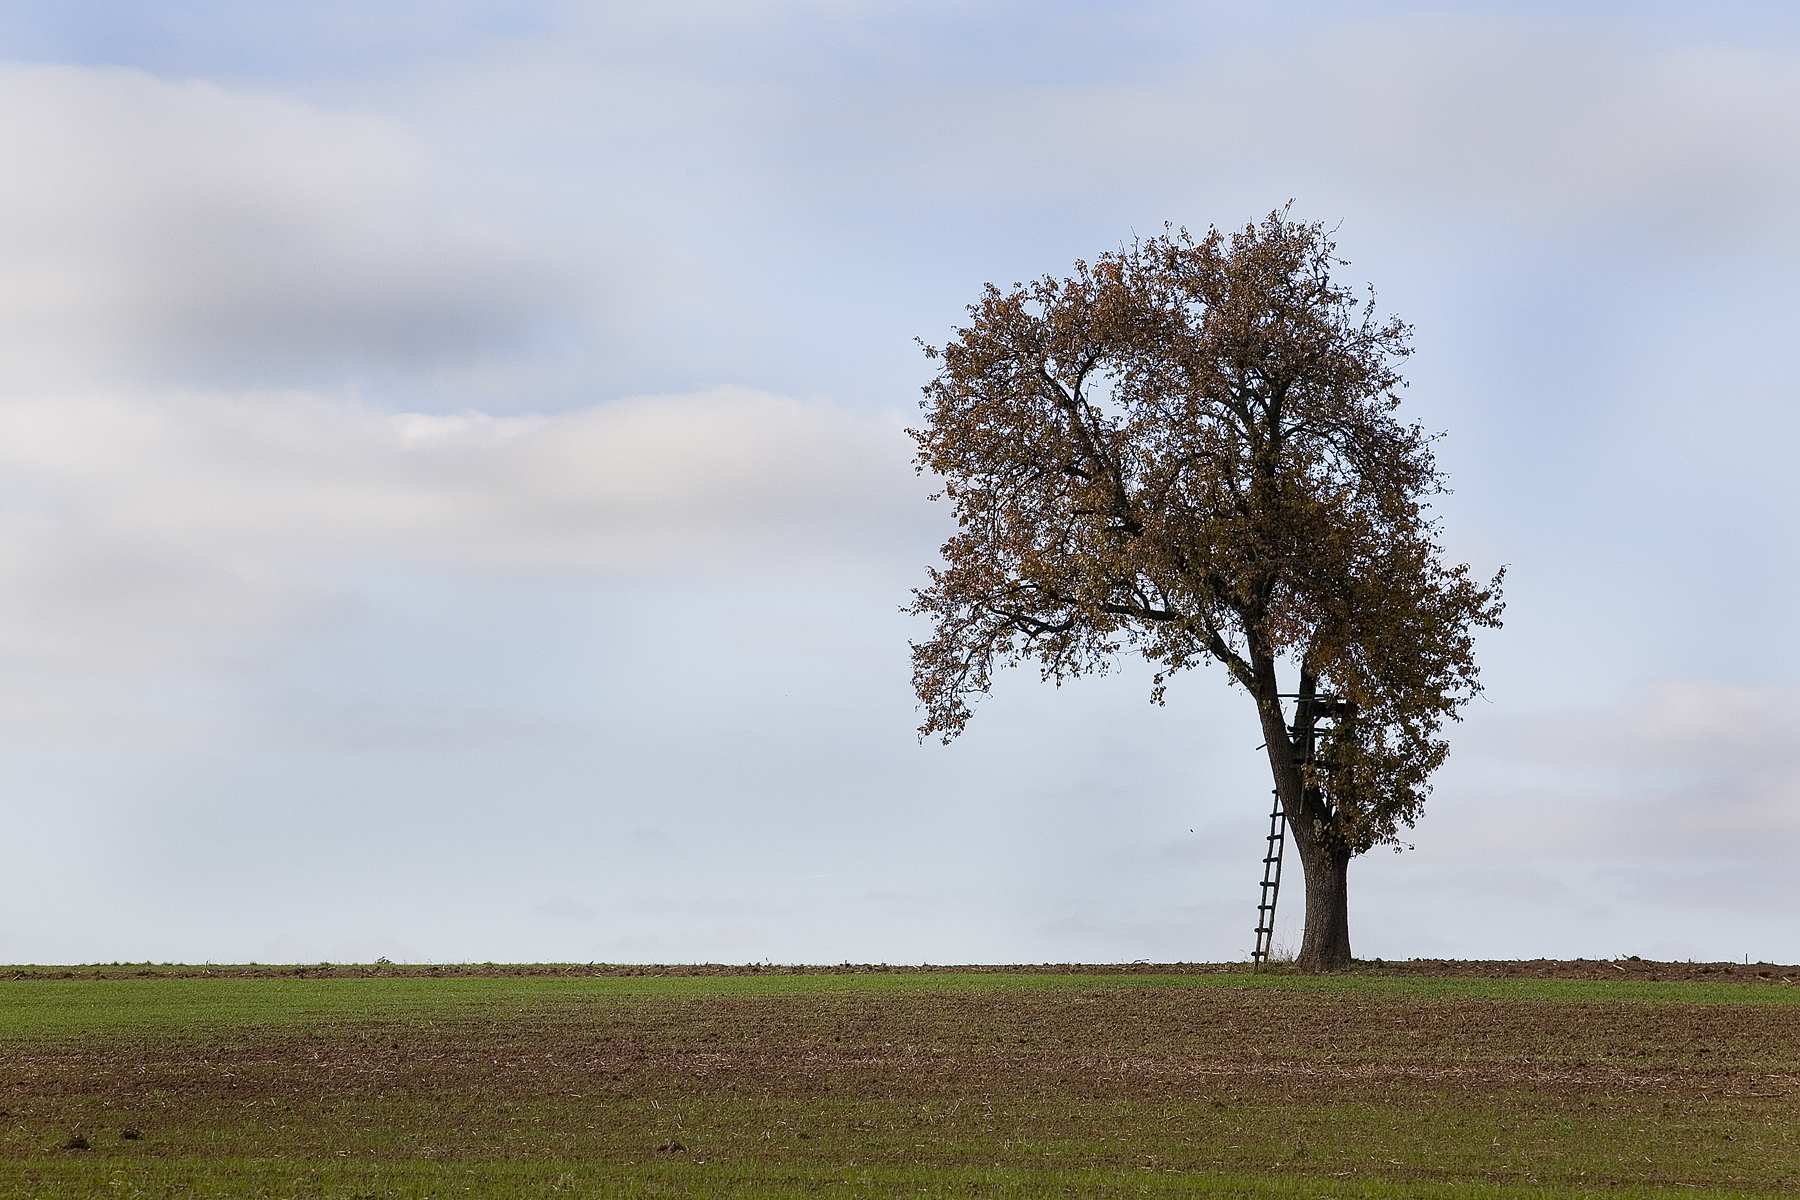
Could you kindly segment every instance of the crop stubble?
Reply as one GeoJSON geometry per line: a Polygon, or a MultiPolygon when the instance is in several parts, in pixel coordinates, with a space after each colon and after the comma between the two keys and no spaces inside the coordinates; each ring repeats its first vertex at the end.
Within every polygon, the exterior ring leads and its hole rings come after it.
{"type": "Polygon", "coordinates": [[[980,1163],[1059,1169],[1145,1168],[1425,1182],[1704,1185],[1775,1194],[1800,1186],[1796,1098],[1800,1093],[1800,1026],[1795,1007],[1472,1000],[1275,989],[1141,987],[1115,980],[1102,987],[747,996],[546,997],[529,1004],[375,1020],[312,1020],[293,1026],[62,1037],[13,1045],[0,1058],[0,1154],[21,1163],[58,1156],[394,1161],[541,1158],[603,1164],[656,1162],[957,1167],[980,1163]],[[58,1150],[76,1132],[90,1140],[90,1151],[58,1150]]]}

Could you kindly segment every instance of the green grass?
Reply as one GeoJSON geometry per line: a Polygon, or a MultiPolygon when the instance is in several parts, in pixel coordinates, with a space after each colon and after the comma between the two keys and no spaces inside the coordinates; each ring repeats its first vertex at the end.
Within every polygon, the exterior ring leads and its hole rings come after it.
{"type": "Polygon", "coordinates": [[[58,1160],[0,1179],[0,1200],[167,1197],[288,1197],[315,1200],[433,1200],[454,1196],[639,1198],[704,1197],[726,1200],[874,1200],[887,1197],[988,1198],[1092,1197],[1098,1200],[1201,1196],[1237,1200],[1625,1200],[1733,1200],[1743,1193],[1710,1188],[1637,1186],[1575,1187],[1289,1178],[1154,1169],[1058,1170],[980,1167],[723,1168],[676,1163],[611,1166],[575,1161],[325,1164],[240,1159],[161,1160],[141,1170],[123,1171],[116,1162],[58,1160]]]}
{"type": "Polygon", "coordinates": [[[1345,1200],[1793,1195],[1800,1190],[1800,995],[1775,985],[1266,974],[1026,975],[887,972],[851,975],[25,979],[0,982],[0,1197],[654,1197],[1145,1196],[1330,1197],[1345,1200]],[[90,1148],[64,1148],[78,1131],[90,1148]]]}
{"type": "Polygon", "coordinates": [[[638,998],[791,997],[849,994],[1092,991],[1106,989],[1243,989],[1455,1000],[1530,1001],[1591,1004],[1648,1003],[1695,1005],[1800,1005],[1800,988],[1736,983],[1606,981],[1256,974],[1156,975],[883,974],[845,975],[566,977],[460,977],[374,976],[362,978],[294,979],[199,978],[71,980],[40,978],[0,982],[0,1039],[166,1027],[221,1028],[295,1023],[467,1016],[525,1009],[547,1001],[604,1002],[638,998]]]}

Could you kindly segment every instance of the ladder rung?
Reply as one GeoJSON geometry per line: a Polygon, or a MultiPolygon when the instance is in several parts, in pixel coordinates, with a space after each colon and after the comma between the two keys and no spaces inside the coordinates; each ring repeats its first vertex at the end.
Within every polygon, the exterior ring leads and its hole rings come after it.
{"type": "MultiPolygon", "coordinates": [[[[1278,790],[1272,788],[1271,793],[1275,798],[1271,813],[1270,832],[1266,838],[1269,850],[1264,859],[1265,870],[1261,885],[1261,903],[1257,904],[1258,922],[1254,930],[1256,940],[1252,958],[1259,964],[1269,960],[1272,950],[1274,919],[1282,869],[1287,821],[1278,790]]],[[[1295,766],[1305,766],[1311,757],[1307,756],[1295,759],[1295,766]]]]}

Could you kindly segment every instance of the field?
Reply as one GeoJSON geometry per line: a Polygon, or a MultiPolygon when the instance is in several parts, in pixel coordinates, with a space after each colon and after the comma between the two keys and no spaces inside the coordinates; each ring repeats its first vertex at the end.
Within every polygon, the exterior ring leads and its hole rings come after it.
{"type": "Polygon", "coordinates": [[[0,1197],[1002,1196],[1487,1197],[1800,1195],[1800,991],[1796,969],[1652,964],[1403,964],[1319,979],[1214,968],[842,970],[618,968],[0,968],[0,1197]]]}

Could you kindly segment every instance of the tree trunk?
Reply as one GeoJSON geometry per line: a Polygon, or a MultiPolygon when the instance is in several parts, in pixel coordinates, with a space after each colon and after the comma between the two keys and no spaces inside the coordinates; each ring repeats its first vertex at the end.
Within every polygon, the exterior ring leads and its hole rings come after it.
{"type": "Polygon", "coordinates": [[[1309,851],[1296,837],[1296,848],[1300,854],[1305,882],[1305,927],[1302,947],[1295,965],[1301,972],[1314,973],[1347,969],[1351,964],[1347,903],[1347,869],[1350,855],[1314,843],[1309,851]]]}
{"type": "MultiPolygon", "coordinates": [[[[1276,791],[1286,815],[1289,837],[1301,861],[1305,886],[1305,922],[1302,947],[1294,966],[1302,972],[1314,973],[1347,969],[1351,964],[1347,898],[1347,868],[1351,856],[1333,835],[1334,815],[1320,789],[1306,787],[1301,763],[1312,740],[1309,716],[1297,716],[1297,723],[1305,726],[1297,737],[1288,726],[1280,702],[1272,657],[1257,655],[1254,664],[1257,699],[1276,791]]],[[[1302,675],[1300,693],[1310,700],[1315,686],[1310,675],[1302,675]]]]}

